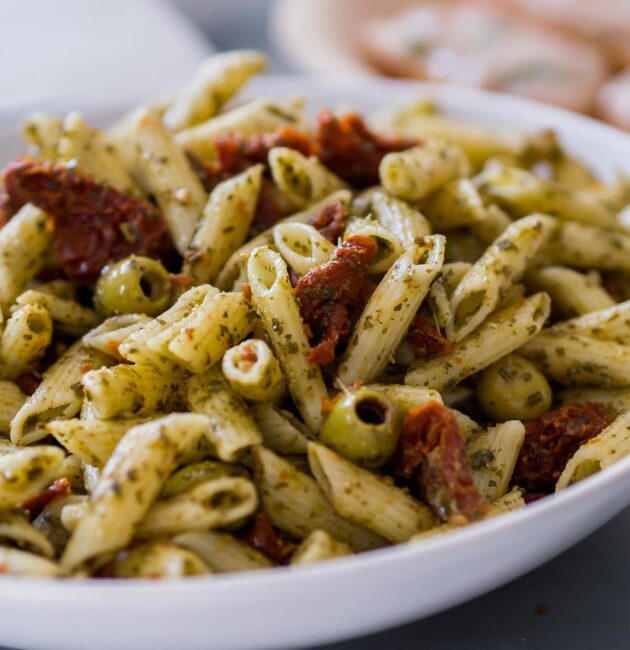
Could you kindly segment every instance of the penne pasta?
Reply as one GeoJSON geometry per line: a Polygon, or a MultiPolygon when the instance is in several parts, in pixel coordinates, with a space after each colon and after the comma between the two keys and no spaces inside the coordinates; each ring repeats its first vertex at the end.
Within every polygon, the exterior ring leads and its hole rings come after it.
{"type": "Polygon", "coordinates": [[[440,236],[431,236],[426,238],[422,244],[416,244],[405,252],[401,256],[386,274],[369,300],[358,321],[337,372],[337,380],[346,385],[356,381],[370,382],[381,373],[393,355],[409,327],[433,280],[439,272],[442,265],[444,250],[444,239],[440,236]],[[365,350],[374,350],[373,354],[365,354],[365,350]]]}
{"type": "Polygon", "coordinates": [[[286,383],[279,363],[266,343],[259,339],[249,339],[229,349],[222,358],[222,372],[233,390],[246,400],[254,402],[278,402],[286,392],[286,383]]]}
{"type": "Polygon", "coordinates": [[[308,451],[310,468],[318,484],[338,514],[364,526],[393,543],[403,543],[419,532],[435,525],[435,517],[429,508],[378,475],[358,467],[349,462],[322,445],[310,443],[308,451]]]}
{"type": "Polygon", "coordinates": [[[310,564],[338,557],[346,556],[352,554],[352,551],[348,545],[337,540],[324,530],[315,530],[306,537],[298,547],[291,558],[291,563],[293,566],[310,564]]]}
{"type": "Polygon", "coordinates": [[[500,311],[491,316],[471,334],[453,346],[447,354],[432,360],[412,364],[405,377],[405,383],[432,388],[440,391],[456,385],[465,378],[490,365],[507,354],[519,348],[538,333],[549,315],[550,307],[549,297],[544,293],[538,293],[517,304],[500,311]]]}
{"type": "Polygon", "coordinates": [[[193,414],[174,414],[137,426],[127,432],[104,467],[91,495],[87,511],[74,530],[61,558],[62,566],[69,570],[98,555],[122,549],[129,543],[138,525],[151,506],[169,472],[174,468],[181,453],[206,431],[209,423],[204,416],[193,414]]]}
{"type": "Polygon", "coordinates": [[[111,574],[116,578],[176,579],[191,576],[198,576],[207,575],[211,573],[206,565],[195,553],[164,541],[153,541],[136,545],[131,549],[120,552],[113,561],[111,565],[111,574]]]}
{"type": "Polygon", "coordinates": [[[571,484],[579,481],[617,462],[630,453],[630,412],[626,411],[617,416],[611,424],[595,437],[582,444],[567,463],[556,484],[556,491],[566,488],[571,484]]]}
{"type": "Polygon", "coordinates": [[[216,115],[219,110],[246,82],[249,78],[264,70],[267,65],[267,59],[262,53],[250,50],[238,50],[210,56],[200,65],[188,84],[176,98],[163,117],[164,123],[170,128],[176,131],[192,126],[216,115]]]}
{"type": "Polygon", "coordinates": [[[312,226],[304,223],[296,222],[281,222],[273,228],[273,239],[275,246],[280,254],[291,268],[301,275],[306,274],[310,269],[327,261],[334,250],[335,246],[312,226]]]}
{"type": "Polygon", "coordinates": [[[186,388],[186,402],[191,412],[203,414],[208,418],[209,426],[205,433],[217,456],[223,461],[234,462],[248,449],[262,442],[261,435],[252,416],[240,396],[232,390],[219,369],[215,367],[202,374],[193,376],[188,380],[186,388]]]}
{"type": "Polygon", "coordinates": [[[553,231],[554,223],[551,218],[541,215],[531,215],[513,223],[506,230],[487,250],[459,282],[452,295],[450,301],[452,320],[447,328],[448,338],[453,341],[459,341],[472,332],[492,313],[513,283],[518,281],[524,272],[527,264],[534,256],[553,231]]]}
{"type": "Polygon", "coordinates": [[[310,430],[314,432],[318,431],[322,421],[321,408],[322,400],[328,396],[319,367],[308,359],[310,348],[296,302],[291,287],[286,266],[280,255],[265,247],[260,247],[252,252],[247,265],[249,281],[252,293],[252,302],[264,323],[265,329],[286,378],[288,388],[299,411],[310,430]]]}
{"type": "Polygon", "coordinates": [[[244,243],[255,213],[261,186],[263,165],[255,165],[240,174],[218,184],[212,192],[198,223],[186,254],[182,272],[191,277],[196,285],[214,281],[224,264],[237,249],[244,243]]]}
{"type": "Polygon", "coordinates": [[[371,207],[377,220],[381,225],[398,238],[405,249],[432,233],[432,226],[422,213],[405,202],[392,197],[379,190],[371,195],[371,207]]]}

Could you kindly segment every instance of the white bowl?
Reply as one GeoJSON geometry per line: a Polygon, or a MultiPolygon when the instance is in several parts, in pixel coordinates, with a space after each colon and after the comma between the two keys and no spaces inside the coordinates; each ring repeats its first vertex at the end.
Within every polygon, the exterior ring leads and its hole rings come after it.
{"type": "MultiPolygon", "coordinates": [[[[0,644],[23,648],[162,649],[294,648],[364,634],[433,614],[497,587],[553,557],[595,530],[630,503],[630,457],[567,490],[522,509],[421,543],[399,546],[301,569],[286,568],[173,582],[112,581],[56,582],[5,577],[0,580],[0,644]]],[[[433,97],[453,116],[485,124],[529,129],[552,127],[558,131],[568,148],[589,162],[604,176],[630,165],[630,136],[581,116],[516,98],[452,87],[380,80],[324,79],[304,77],[267,77],[252,83],[247,94],[279,99],[298,94],[308,96],[311,107],[334,106],[345,99],[364,112],[402,102],[421,94],[433,97]]],[[[0,153],[3,158],[21,150],[15,136],[6,136],[8,127],[16,128],[18,113],[0,114],[0,153]]],[[[104,102],[98,110],[86,108],[87,116],[103,123],[116,117],[113,108],[104,102]]],[[[44,110],[85,108],[80,106],[40,106],[44,110]]]]}

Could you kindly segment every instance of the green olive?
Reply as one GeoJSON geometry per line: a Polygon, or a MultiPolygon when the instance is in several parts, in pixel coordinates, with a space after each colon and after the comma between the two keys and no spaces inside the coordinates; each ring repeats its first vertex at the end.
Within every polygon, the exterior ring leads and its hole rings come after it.
{"type": "Polygon", "coordinates": [[[172,297],[172,285],[170,275],[159,261],[150,258],[133,255],[108,266],[103,270],[95,288],[94,299],[95,306],[100,313],[106,316],[131,313],[142,313],[151,316],[157,316],[170,306],[172,297]]]}
{"type": "Polygon", "coordinates": [[[552,392],[548,381],[538,368],[529,361],[515,354],[511,354],[491,365],[480,374],[477,383],[477,398],[486,415],[494,421],[501,422],[513,419],[528,420],[536,419],[549,410],[552,400],[552,392]]]}
{"type": "Polygon", "coordinates": [[[383,393],[367,387],[363,387],[338,397],[331,412],[324,422],[320,434],[320,441],[350,460],[369,468],[376,468],[385,463],[395,450],[399,431],[399,415],[395,404],[383,393]]]}
{"type": "Polygon", "coordinates": [[[226,477],[249,477],[247,470],[239,465],[234,465],[219,461],[209,460],[187,465],[174,472],[166,481],[163,486],[160,496],[164,498],[170,497],[183,492],[209,480],[226,477]]]}

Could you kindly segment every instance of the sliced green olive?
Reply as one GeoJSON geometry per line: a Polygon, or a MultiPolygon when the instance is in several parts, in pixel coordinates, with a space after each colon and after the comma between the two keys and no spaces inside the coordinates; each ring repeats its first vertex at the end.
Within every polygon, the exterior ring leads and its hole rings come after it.
{"type": "Polygon", "coordinates": [[[170,497],[183,492],[207,481],[218,478],[239,476],[248,477],[249,475],[246,469],[240,466],[219,461],[209,460],[184,466],[175,472],[167,479],[162,488],[160,496],[164,498],[170,497]]]}
{"type": "Polygon", "coordinates": [[[528,420],[536,419],[549,410],[552,400],[552,392],[548,381],[539,369],[530,362],[519,355],[511,354],[491,365],[480,374],[477,384],[477,396],[479,403],[487,416],[497,423],[513,419],[528,420]]]}
{"type": "Polygon", "coordinates": [[[96,285],[94,296],[95,305],[98,311],[106,316],[131,313],[142,313],[152,316],[158,315],[170,306],[172,298],[172,284],[170,275],[160,262],[150,258],[133,255],[110,265],[104,269],[96,285]]]}
{"type": "Polygon", "coordinates": [[[399,433],[399,414],[395,405],[385,394],[373,389],[364,387],[340,396],[335,403],[331,412],[325,420],[320,433],[320,441],[350,460],[366,467],[375,468],[381,466],[394,453],[399,433]]]}

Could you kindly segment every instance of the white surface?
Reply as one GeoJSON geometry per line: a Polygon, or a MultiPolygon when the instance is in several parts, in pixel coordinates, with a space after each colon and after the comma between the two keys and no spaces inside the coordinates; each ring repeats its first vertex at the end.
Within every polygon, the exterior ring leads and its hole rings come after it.
{"type": "Polygon", "coordinates": [[[178,88],[190,75],[196,65],[212,48],[208,41],[169,3],[158,0],[54,0],[0,0],[0,7],[0,108],[40,101],[50,97],[70,96],[128,99],[144,94],[156,94],[178,88]]]}
{"type": "MultiPolygon", "coordinates": [[[[292,648],[365,633],[434,613],[496,587],[554,556],[600,526],[630,502],[630,456],[607,470],[567,490],[519,511],[414,545],[397,547],[301,569],[283,569],[178,582],[48,582],[4,577],[0,582],[1,644],[23,648],[99,648],[169,649],[292,648]]],[[[604,174],[630,162],[630,137],[583,117],[518,99],[451,87],[421,86],[454,116],[497,126],[555,127],[575,152],[587,157],[604,174]]],[[[330,81],[299,77],[260,79],[250,90],[274,99],[302,93],[310,97],[312,106],[336,105],[342,98],[367,111],[417,96],[420,86],[395,82],[346,80],[330,81]]],[[[0,114],[0,134],[16,115],[0,114]]],[[[16,147],[0,136],[0,150],[16,147]]],[[[115,117],[104,111],[99,120],[115,117]]]]}

